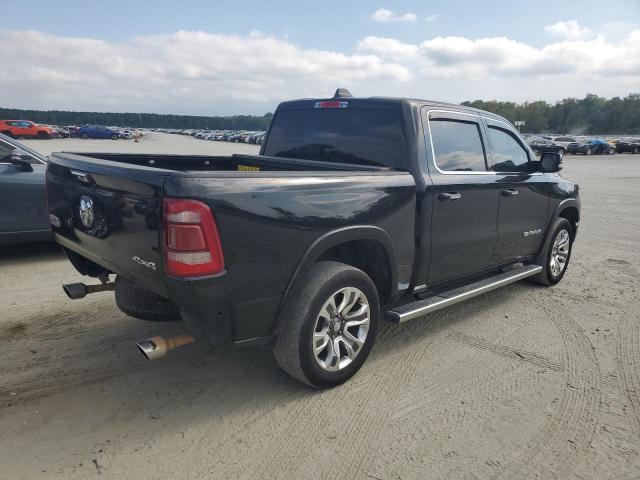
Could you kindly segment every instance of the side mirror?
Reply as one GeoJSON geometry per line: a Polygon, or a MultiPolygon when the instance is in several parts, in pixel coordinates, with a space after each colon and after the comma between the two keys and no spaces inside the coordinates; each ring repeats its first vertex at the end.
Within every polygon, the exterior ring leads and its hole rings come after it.
{"type": "Polygon", "coordinates": [[[544,173],[554,173],[558,172],[562,170],[562,157],[559,153],[545,152],[541,155],[540,163],[541,171],[544,173]]]}
{"type": "Polygon", "coordinates": [[[21,167],[22,171],[29,172],[33,171],[33,168],[30,162],[31,157],[28,153],[18,148],[16,148],[11,151],[11,163],[12,163],[21,167]]]}

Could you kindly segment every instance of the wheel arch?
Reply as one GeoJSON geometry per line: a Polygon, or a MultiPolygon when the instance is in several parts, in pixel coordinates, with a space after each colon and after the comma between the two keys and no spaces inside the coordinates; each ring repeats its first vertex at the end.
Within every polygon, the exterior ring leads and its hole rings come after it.
{"type": "Polygon", "coordinates": [[[535,261],[539,264],[547,249],[551,241],[552,227],[557,218],[564,218],[569,221],[573,228],[573,240],[575,236],[580,219],[580,201],[576,198],[567,198],[560,202],[555,209],[549,220],[546,234],[540,250],[535,261]]]}
{"type": "Polygon", "coordinates": [[[397,255],[391,239],[385,231],[375,226],[354,226],[331,231],[318,238],[307,250],[295,270],[285,291],[278,310],[281,311],[294,287],[302,280],[312,265],[319,261],[328,260],[339,261],[353,266],[362,270],[371,277],[380,295],[381,305],[387,302],[394,294],[397,287],[397,255]]]}

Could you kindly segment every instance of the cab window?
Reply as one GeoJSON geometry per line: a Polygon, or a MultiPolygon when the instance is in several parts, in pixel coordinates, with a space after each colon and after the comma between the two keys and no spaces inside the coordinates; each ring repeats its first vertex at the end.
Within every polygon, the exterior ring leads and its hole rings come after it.
{"type": "Polygon", "coordinates": [[[527,152],[520,142],[516,138],[514,134],[501,128],[489,125],[488,127],[489,137],[493,146],[494,154],[494,163],[492,170],[498,172],[531,172],[532,165],[529,161],[529,157],[527,152]]]}
{"type": "Polygon", "coordinates": [[[429,120],[430,129],[436,165],[442,171],[462,172],[469,171],[486,171],[486,156],[478,122],[436,118],[429,120]]]}

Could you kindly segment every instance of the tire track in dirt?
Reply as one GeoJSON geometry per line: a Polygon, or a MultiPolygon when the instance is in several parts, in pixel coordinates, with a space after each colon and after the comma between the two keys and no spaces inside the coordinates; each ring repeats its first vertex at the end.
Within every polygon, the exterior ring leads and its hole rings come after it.
{"type": "Polygon", "coordinates": [[[517,349],[489,341],[479,337],[469,335],[459,331],[454,330],[448,334],[448,337],[459,342],[506,357],[521,360],[543,368],[547,368],[551,370],[560,371],[564,371],[564,364],[542,356],[535,353],[517,349]]]}
{"type": "Polygon", "coordinates": [[[617,337],[617,360],[620,386],[631,408],[631,416],[637,433],[640,433],[640,319],[625,312],[621,321],[617,337]]]}
{"type": "Polygon", "coordinates": [[[549,294],[538,297],[538,305],[556,326],[564,346],[564,363],[566,375],[566,382],[558,410],[548,421],[543,434],[532,448],[527,451],[526,456],[513,462],[512,466],[503,471],[499,478],[509,479],[516,478],[562,478],[564,472],[569,471],[577,460],[578,454],[588,452],[597,427],[601,394],[601,384],[599,364],[590,342],[578,325],[562,311],[569,312],[568,307],[561,311],[557,305],[559,298],[555,295],[549,294]]]}
{"type": "Polygon", "coordinates": [[[364,408],[360,408],[360,415],[353,417],[344,430],[337,444],[337,449],[343,453],[341,461],[335,462],[324,477],[330,480],[336,478],[356,478],[363,468],[371,462],[371,456],[377,452],[378,446],[382,439],[380,432],[389,425],[389,412],[397,397],[404,389],[402,388],[413,375],[425,353],[426,349],[418,349],[410,354],[406,354],[402,363],[408,366],[399,375],[397,371],[385,373],[385,379],[380,389],[368,399],[364,408]]]}
{"type": "MultiPolygon", "coordinates": [[[[338,387],[331,390],[322,392],[313,392],[305,405],[298,409],[298,415],[289,422],[289,426],[276,438],[273,439],[271,446],[262,457],[270,459],[265,463],[261,463],[247,478],[294,478],[296,470],[300,467],[299,451],[321,432],[327,409],[344,401],[344,396],[353,392],[338,387]]],[[[372,392],[358,408],[358,414],[351,418],[345,434],[340,440],[340,444],[348,443],[356,449],[366,442],[362,442],[363,429],[378,431],[383,427],[386,417],[382,411],[398,393],[400,385],[413,371],[424,351],[419,350],[408,354],[400,355],[385,364],[383,369],[378,370],[378,374],[363,385],[367,392],[372,392]]],[[[349,468],[350,464],[343,468],[349,468]]]]}

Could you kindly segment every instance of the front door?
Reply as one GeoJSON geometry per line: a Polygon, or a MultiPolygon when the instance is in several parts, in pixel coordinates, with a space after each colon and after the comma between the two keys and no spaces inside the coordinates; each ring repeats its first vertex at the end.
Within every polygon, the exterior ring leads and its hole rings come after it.
{"type": "Polygon", "coordinates": [[[544,238],[550,197],[546,175],[539,172],[539,162],[533,159],[530,151],[515,131],[505,123],[486,118],[488,136],[492,152],[491,168],[496,174],[500,187],[500,205],[498,219],[498,239],[495,251],[495,263],[503,263],[536,255],[540,249],[544,238]]]}
{"type": "Polygon", "coordinates": [[[431,144],[432,161],[430,165],[430,174],[432,181],[433,208],[430,232],[431,236],[431,254],[427,281],[429,285],[475,273],[491,266],[497,235],[497,221],[499,201],[499,186],[494,175],[488,171],[488,147],[479,116],[455,112],[429,111],[427,121],[427,144],[431,144]]]}

